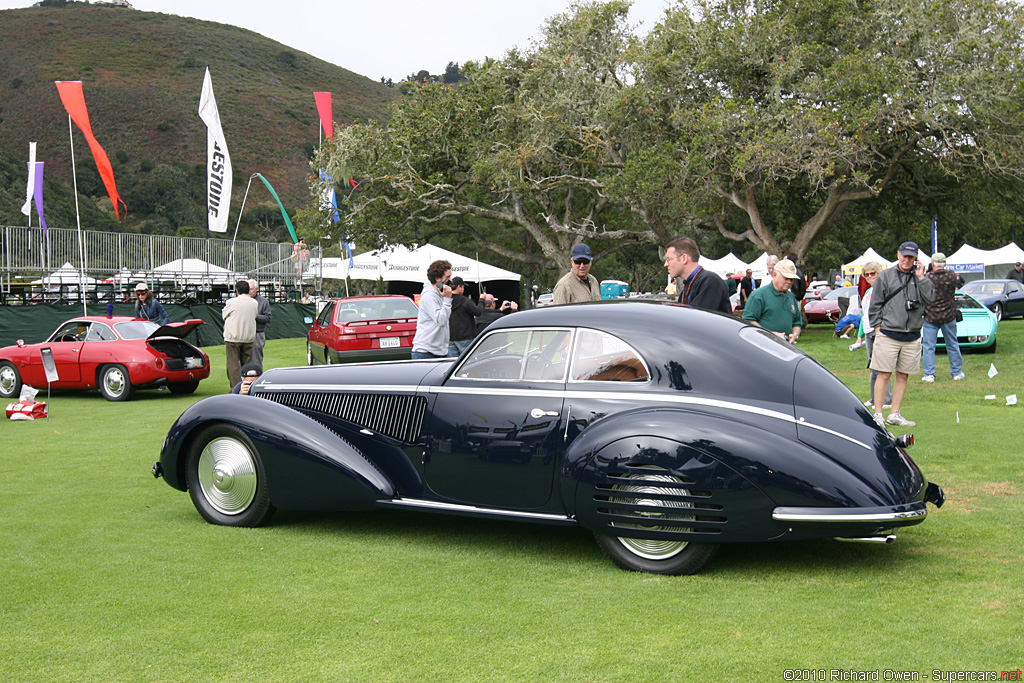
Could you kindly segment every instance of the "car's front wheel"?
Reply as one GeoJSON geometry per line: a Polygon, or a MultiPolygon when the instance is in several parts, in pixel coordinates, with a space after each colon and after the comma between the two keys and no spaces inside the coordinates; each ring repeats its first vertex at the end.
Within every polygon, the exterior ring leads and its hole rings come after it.
{"type": "Polygon", "coordinates": [[[0,397],[6,399],[10,399],[19,397],[22,384],[19,372],[13,363],[9,361],[2,361],[0,364],[0,397]]]}
{"type": "Polygon", "coordinates": [[[1003,308],[1002,304],[997,302],[994,305],[992,309],[996,317],[997,321],[1001,321],[1003,317],[1003,308]]]}
{"type": "Polygon", "coordinates": [[[134,393],[134,388],[131,383],[129,373],[123,365],[118,364],[106,365],[101,369],[99,381],[99,388],[103,396],[109,401],[126,401],[131,399],[134,393]]]}
{"type": "Polygon", "coordinates": [[[314,365],[313,359],[314,361],[312,345],[307,341],[307,366],[311,366],[314,365]]]}
{"type": "Polygon", "coordinates": [[[249,437],[239,428],[226,424],[217,424],[205,428],[192,442],[187,461],[187,479],[190,496],[199,513],[210,523],[229,526],[257,527],[267,522],[276,510],[270,501],[265,472],[258,453],[249,437]]]}
{"type": "MultiPolygon", "coordinates": [[[[632,571],[672,575],[685,575],[697,573],[714,555],[718,547],[716,543],[692,542],[657,538],[651,533],[652,538],[637,538],[595,533],[596,540],[606,555],[620,568],[632,571]]],[[[684,482],[669,474],[645,474],[628,477],[639,481],[616,486],[624,495],[610,497],[610,501],[640,506],[645,510],[643,523],[623,525],[630,528],[657,532],[688,530],[677,525],[658,525],[659,520],[687,521],[693,518],[687,511],[692,507],[690,503],[669,498],[673,495],[688,495],[687,491],[678,487],[684,482]]]]}

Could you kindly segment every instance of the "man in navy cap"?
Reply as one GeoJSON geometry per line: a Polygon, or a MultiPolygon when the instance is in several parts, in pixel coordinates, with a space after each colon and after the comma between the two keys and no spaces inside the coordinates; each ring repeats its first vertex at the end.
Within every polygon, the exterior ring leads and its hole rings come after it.
{"type": "Polygon", "coordinates": [[[869,368],[878,372],[874,398],[874,419],[881,425],[904,427],[915,426],[914,422],[903,417],[900,411],[910,374],[920,373],[922,352],[921,331],[924,320],[924,308],[934,301],[934,284],[925,275],[924,265],[918,260],[919,248],[915,242],[909,241],[900,245],[896,265],[880,273],[876,278],[868,312],[870,322],[877,332],[869,368]],[[894,377],[891,413],[883,422],[882,408],[889,377],[894,377]]]}
{"type": "Polygon", "coordinates": [[[581,243],[574,246],[571,253],[570,271],[559,280],[554,289],[553,305],[557,305],[601,300],[600,285],[596,278],[589,272],[593,259],[592,252],[586,244],[581,243]]]}

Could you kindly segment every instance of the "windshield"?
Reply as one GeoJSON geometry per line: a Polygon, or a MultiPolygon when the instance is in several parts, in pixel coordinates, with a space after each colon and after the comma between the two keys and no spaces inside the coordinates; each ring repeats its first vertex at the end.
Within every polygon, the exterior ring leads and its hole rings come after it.
{"type": "Polygon", "coordinates": [[[972,297],[962,292],[957,292],[955,299],[957,308],[962,309],[982,309],[986,307],[972,297]]]}
{"type": "Polygon", "coordinates": [[[822,298],[829,300],[834,300],[843,297],[849,297],[856,293],[857,289],[856,287],[846,287],[837,289],[830,292],[822,298]]]}
{"type": "Polygon", "coordinates": [[[156,330],[161,326],[151,321],[131,321],[116,324],[115,328],[118,334],[122,339],[129,340],[146,339],[156,330]]]}
{"type": "Polygon", "coordinates": [[[972,294],[993,294],[1002,295],[1004,290],[1004,283],[1000,282],[988,281],[981,280],[968,283],[961,289],[972,294]]]}

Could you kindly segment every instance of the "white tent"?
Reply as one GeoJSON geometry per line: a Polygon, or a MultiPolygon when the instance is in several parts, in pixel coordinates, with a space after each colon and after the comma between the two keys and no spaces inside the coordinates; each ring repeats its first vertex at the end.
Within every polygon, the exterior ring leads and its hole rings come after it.
{"type": "MultiPolygon", "coordinates": [[[[68,262],[65,262],[60,268],[32,284],[41,284],[47,287],[58,287],[64,285],[79,285],[80,271],[68,262]]],[[[84,283],[91,286],[96,284],[96,279],[86,276],[84,276],[84,283]]]]}
{"type": "Polygon", "coordinates": [[[1024,261],[1024,251],[1012,241],[1010,244],[995,250],[982,250],[966,244],[959,249],[953,254],[947,257],[947,266],[964,276],[966,280],[975,279],[983,277],[992,278],[1003,278],[1016,262],[1024,261]]]}
{"type": "Polygon", "coordinates": [[[875,261],[882,264],[886,268],[891,267],[894,263],[878,254],[874,249],[869,247],[862,255],[850,262],[843,265],[842,268],[843,273],[849,274],[852,273],[859,273],[861,268],[867,263],[871,261],[875,261]]]}
{"type": "Polygon", "coordinates": [[[752,271],[752,277],[759,281],[763,278],[767,276],[767,263],[769,256],[768,252],[762,252],[762,254],[749,264],[746,267],[752,271]]]}
{"type": "Polygon", "coordinates": [[[227,269],[197,258],[184,258],[171,261],[155,267],[151,270],[138,273],[134,275],[133,280],[141,281],[156,280],[172,280],[178,282],[191,283],[230,284],[240,279],[246,279],[242,275],[233,273],[227,269]]]}
{"type": "Polygon", "coordinates": [[[400,245],[375,252],[367,252],[354,257],[350,267],[348,258],[335,258],[313,259],[310,263],[309,272],[325,278],[343,279],[347,277],[372,280],[420,282],[426,281],[426,269],[432,261],[444,259],[452,263],[452,276],[461,276],[466,282],[513,281],[522,280],[520,275],[429,244],[412,250],[400,245]]]}
{"type": "Polygon", "coordinates": [[[723,277],[739,272],[744,272],[749,266],[734,254],[730,252],[727,255],[719,259],[712,259],[701,256],[699,263],[704,269],[715,273],[723,277]]]}

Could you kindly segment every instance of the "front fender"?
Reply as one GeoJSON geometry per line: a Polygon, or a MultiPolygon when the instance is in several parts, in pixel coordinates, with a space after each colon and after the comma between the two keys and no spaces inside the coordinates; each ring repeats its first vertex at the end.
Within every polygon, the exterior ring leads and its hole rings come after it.
{"type": "Polygon", "coordinates": [[[225,394],[203,399],[186,410],[173,425],[164,442],[160,461],[165,480],[169,485],[182,491],[187,490],[187,458],[194,441],[204,426],[216,423],[226,423],[241,429],[253,442],[263,464],[272,504],[283,509],[346,510],[372,509],[377,500],[395,497],[395,487],[388,477],[350,443],[320,423],[286,406],[252,396],[225,394]]]}

